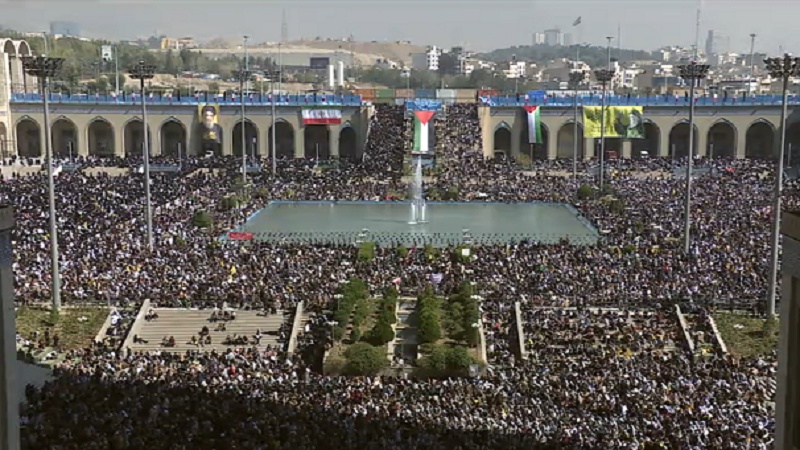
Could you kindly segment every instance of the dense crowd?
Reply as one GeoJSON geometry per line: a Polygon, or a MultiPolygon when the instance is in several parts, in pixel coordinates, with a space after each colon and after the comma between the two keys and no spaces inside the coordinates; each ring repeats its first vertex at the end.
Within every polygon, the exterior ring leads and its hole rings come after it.
{"type": "MultiPolygon", "coordinates": [[[[683,349],[670,305],[681,301],[701,310],[696,328],[702,332],[704,309],[715,302],[757,302],[766,296],[773,171],[770,162],[714,160],[697,162],[720,169],[695,180],[691,253],[682,252],[683,180],[672,176],[673,160],[611,161],[608,192],[617,199],[576,197],[577,186],[592,183],[591,162],[581,163],[578,181],[559,173],[572,162],[537,162],[531,171],[522,172],[512,160],[484,160],[479,146],[481,134],[475,105],[454,105],[438,123],[437,150],[441,154],[426,190],[451,191],[459,201],[569,202],[603,234],[599,244],[541,243],[521,239],[502,245],[476,245],[471,260],[454,259],[450,248],[435,254],[416,250],[405,256],[389,245],[377,248],[374,259],[361,261],[352,242],[328,243],[312,236],[288,242],[219,243],[218,236],[242,223],[270,200],[385,200],[404,196],[404,156],[410,144],[404,108],[381,105],[373,117],[363,159],[336,163],[322,170],[314,160],[280,160],[276,176],[268,171],[252,176],[249,198],[236,208],[221,207],[221,199],[239,191],[238,161],[222,157],[187,160],[181,173],[153,174],[154,250],[145,246],[143,177],[136,173],[114,176],[61,172],[56,181],[64,303],[138,303],[147,298],[162,305],[259,307],[267,303],[287,308],[302,299],[313,316],[293,358],[279,348],[238,349],[223,353],[136,353],[95,347],[70,354],[53,383],[40,390],[30,389],[23,417],[23,439],[30,448],[89,449],[285,449],[346,448],[471,449],[596,448],[769,449],[773,425],[762,378],[774,377],[774,359],[744,360],[719,355],[695,361],[683,349]],[[319,374],[311,357],[330,343],[325,310],[331,308],[337,288],[350,277],[363,278],[374,293],[398,282],[401,291],[412,296],[430,283],[432,274],[442,274],[437,290],[448,293],[465,280],[479,285],[491,369],[483,377],[441,380],[327,377],[319,374]],[[517,300],[523,307],[523,348],[518,348],[513,307],[517,300]],[[201,209],[214,215],[211,229],[194,227],[191,219],[201,209]],[[598,306],[622,308],[623,313],[592,309],[598,306]]],[[[21,303],[46,301],[49,296],[48,218],[45,176],[37,175],[8,179],[0,188],[0,197],[15,204],[19,226],[15,236],[17,298],[21,303]]],[[[137,167],[135,159],[81,160],[84,166],[137,167]]],[[[789,208],[800,205],[797,183],[787,182],[785,200],[789,208]]]]}

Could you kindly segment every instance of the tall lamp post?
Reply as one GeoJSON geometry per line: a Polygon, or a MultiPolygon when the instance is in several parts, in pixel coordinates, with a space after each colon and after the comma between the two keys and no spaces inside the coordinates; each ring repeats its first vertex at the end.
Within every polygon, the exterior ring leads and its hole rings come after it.
{"type": "Polygon", "coordinates": [[[780,220],[782,196],[786,133],[786,123],[788,96],[788,86],[790,78],[800,76],[800,58],[786,54],[782,57],[769,58],[765,59],[766,68],[771,77],[782,79],[782,95],[783,93],[780,127],[781,132],[779,146],[776,177],[772,212],[773,216],[772,228],[771,257],[766,313],[768,317],[774,317],[776,313],[776,301],[778,278],[780,242],[780,220]]]}
{"type": "Polygon", "coordinates": [[[595,71],[595,77],[602,85],[601,110],[601,125],[600,148],[600,163],[599,186],[601,193],[604,189],[605,173],[605,139],[606,117],[606,97],[607,85],[613,78],[615,74],[615,71],[610,69],[601,69],[595,71]]]}
{"type": "Polygon", "coordinates": [[[55,188],[52,143],[49,108],[49,90],[48,85],[49,79],[59,73],[64,62],[64,58],[56,58],[44,56],[30,56],[22,58],[23,68],[30,76],[37,78],[40,84],[40,91],[43,96],[45,143],[45,152],[48,181],[48,196],[50,223],[51,269],[51,294],[53,311],[59,311],[61,306],[61,291],[58,240],[55,200],[55,188]]]}
{"type": "Polygon", "coordinates": [[[689,116],[688,159],[686,167],[685,217],[684,228],[684,250],[686,254],[690,254],[691,240],[690,230],[691,226],[691,205],[692,171],[694,152],[694,143],[695,135],[694,131],[695,89],[696,84],[707,76],[710,66],[692,61],[690,64],[678,66],[680,77],[689,82],[690,86],[689,101],[690,99],[689,112],[689,116]]]}
{"type": "Polygon", "coordinates": [[[580,83],[584,81],[586,75],[586,71],[577,71],[569,73],[569,81],[574,89],[574,98],[573,137],[574,142],[572,172],[573,180],[577,182],[577,165],[579,144],[578,137],[579,126],[578,121],[578,90],[580,83]]]}
{"type": "MultiPolygon", "coordinates": [[[[281,73],[273,70],[266,74],[268,75],[270,82],[270,94],[271,120],[271,148],[272,146],[271,157],[272,161],[271,167],[273,176],[277,176],[277,162],[276,155],[277,157],[276,142],[276,102],[274,86],[274,80],[276,76],[279,78],[279,84],[281,73]]],[[[280,92],[280,86],[279,88],[279,94],[280,92]]]]}
{"type": "Polygon", "coordinates": [[[146,235],[148,248],[151,252],[154,246],[153,239],[152,206],[150,181],[149,146],[149,136],[145,92],[145,80],[153,79],[156,67],[153,65],[147,64],[143,61],[138,61],[140,62],[129,70],[129,76],[133,79],[139,80],[140,82],[143,130],[143,163],[145,194],[146,208],[146,235]]]}
{"type": "Polygon", "coordinates": [[[246,149],[247,145],[246,134],[246,123],[245,106],[244,93],[246,86],[246,84],[252,76],[252,72],[249,69],[245,68],[235,72],[235,75],[238,79],[240,83],[241,118],[241,125],[242,133],[241,131],[242,153],[242,180],[244,185],[246,183],[247,171],[247,153],[246,149]]]}

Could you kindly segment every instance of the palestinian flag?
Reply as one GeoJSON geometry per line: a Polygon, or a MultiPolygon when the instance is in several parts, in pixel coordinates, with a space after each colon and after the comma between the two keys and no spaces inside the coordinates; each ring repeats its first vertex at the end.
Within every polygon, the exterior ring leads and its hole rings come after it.
{"type": "Polygon", "coordinates": [[[302,110],[303,125],[332,125],[341,124],[341,111],[332,109],[315,109],[310,108],[302,110]]]}
{"type": "Polygon", "coordinates": [[[426,153],[429,152],[429,128],[428,124],[435,113],[435,111],[424,111],[420,110],[418,111],[414,111],[415,120],[414,121],[414,145],[413,150],[416,152],[422,152],[426,153]]]}
{"type": "Polygon", "coordinates": [[[539,144],[543,143],[540,119],[540,107],[536,106],[525,106],[524,108],[527,113],[527,117],[529,137],[529,144],[539,144]]]}

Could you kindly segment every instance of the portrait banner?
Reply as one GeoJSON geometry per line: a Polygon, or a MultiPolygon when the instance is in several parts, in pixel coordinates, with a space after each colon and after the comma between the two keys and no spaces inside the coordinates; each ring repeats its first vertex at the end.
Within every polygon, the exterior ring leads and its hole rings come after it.
{"type": "Polygon", "coordinates": [[[590,138],[600,138],[602,133],[609,138],[641,139],[645,137],[644,131],[643,108],[640,106],[606,106],[605,123],[601,129],[601,124],[603,120],[602,107],[590,106],[585,106],[583,109],[584,129],[585,137],[590,138]]]}
{"type": "Polygon", "coordinates": [[[198,119],[200,123],[202,134],[202,139],[205,141],[212,141],[217,143],[221,143],[222,136],[221,127],[218,122],[219,108],[219,104],[202,104],[198,106],[198,119]]]}

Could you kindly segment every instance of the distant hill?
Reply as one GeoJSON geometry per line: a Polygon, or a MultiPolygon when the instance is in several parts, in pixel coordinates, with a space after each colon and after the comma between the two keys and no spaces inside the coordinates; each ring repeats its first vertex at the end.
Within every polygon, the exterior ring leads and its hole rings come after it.
{"type": "Polygon", "coordinates": [[[411,60],[410,54],[424,52],[427,47],[422,45],[414,45],[409,43],[398,41],[379,41],[363,42],[355,41],[351,43],[345,40],[301,40],[288,43],[292,45],[302,46],[327,50],[336,50],[340,48],[346,52],[352,51],[357,54],[377,55],[390,60],[406,64],[410,64],[411,60]]]}
{"type": "MultiPolygon", "coordinates": [[[[499,49],[478,55],[479,58],[495,62],[509,62],[514,54],[519,61],[534,61],[540,63],[546,63],[566,58],[575,59],[577,46],[559,46],[541,45],[529,46],[518,46],[499,49]]],[[[607,48],[594,46],[582,45],[580,49],[580,59],[595,67],[603,66],[607,60],[607,48]]],[[[655,52],[625,49],[619,51],[615,48],[611,48],[611,59],[617,59],[623,62],[628,61],[637,61],[655,59],[655,52]]]]}

